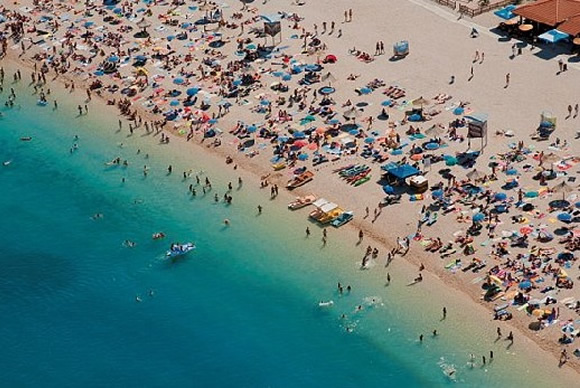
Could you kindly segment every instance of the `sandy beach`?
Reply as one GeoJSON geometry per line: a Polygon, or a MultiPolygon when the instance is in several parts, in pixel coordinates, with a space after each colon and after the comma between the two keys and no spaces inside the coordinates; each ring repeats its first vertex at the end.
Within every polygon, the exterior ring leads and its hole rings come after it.
{"type": "MultiPolygon", "coordinates": [[[[353,222],[338,231],[328,229],[329,243],[338,238],[357,243],[360,230],[365,234],[359,249],[375,245],[380,252],[363,263],[362,269],[384,275],[387,252],[397,247],[397,239],[411,236],[410,250],[405,255],[395,254],[391,265],[404,267],[410,283],[421,272],[423,281],[413,287],[451,287],[459,300],[475,313],[488,318],[481,326],[494,338],[498,321],[493,321],[494,307],[508,303],[512,319],[501,323],[504,338],[512,329],[518,341],[523,334],[528,347],[542,358],[547,351],[555,371],[564,347],[570,358],[559,372],[570,378],[580,371],[575,342],[563,346],[557,342],[569,324],[570,334],[575,332],[577,288],[555,288],[560,266],[574,282],[578,276],[578,267],[552,261],[550,273],[536,269],[544,279],[523,290],[528,299],[553,298],[557,302],[541,303],[541,310],[550,310],[550,324],[535,332],[528,327],[540,317],[511,305],[524,279],[521,266],[513,264],[513,277],[503,265],[510,259],[533,252],[534,246],[550,249],[549,258],[565,250],[554,231],[563,226],[574,228],[557,220],[561,210],[549,210],[548,202],[564,198],[573,205],[577,200],[576,172],[576,133],[580,117],[567,109],[576,105],[575,91],[580,84],[575,62],[570,61],[570,71],[558,73],[558,59],[569,57],[547,45],[536,49],[524,44],[520,54],[511,47],[517,40],[503,41],[492,29],[499,22],[487,13],[473,20],[458,17],[451,11],[426,0],[308,1],[302,7],[283,1],[249,4],[249,11],[236,3],[222,9],[224,24],[217,35],[184,28],[192,37],[167,41],[167,29],[176,28],[215,11],[214,6],[205,11],[166,4],[150,5],[151,15],[144,19],[145,10],[115,26],[102,20],[115,12],[98,7],[83,15],[83,4],[55,4],[51,10],[37,11],[27,1],[3,6],[9,10],[18,10],[35,21],[25,21],[24,55],[19,43],[9,41],[5,63],[24,63],[38,72],[55,45],[61,53],[71,50],[58,78],[68,86],[73,82],[79,106],[100,104],[119,105],[121,90],[135,88],[126,94],[130,105],[123,103],[125,119],[122,130],[151,131],[158,126],[155,142],[168,136],[172,149],[205,153],[215,165],[231,157],[229,167],[257,186],[266,179],[265,198],[273,185],[284,187],[297,167],[307,166],[315,175],[313,181],[288,194],[282,189],[274,202],[284,208],[294,195],[316,194],[354,212],[353,222]],[[493,216],[485,210],[485,197],[463,202],[465,197],[456,198],[455,211],[440,212],[436,222],[416,228],[433,199],[428,191],[422,200],[411,201],[405,193],[398,204],[378,209],[384,197],[381,165],[410,157],[409,150],[426,142],[431,137],[440,137],[444,146],[432,154],[454,154],[468,150],[467,140],[449,136],[448,124],[470,113],[488,114],[488,142],[473,166],[467,169],[439,162],[429,167],[420,166],[431,187],[442,181],[442,189],[451,183],[439,171],[448,167],[459,184],[475,168],[481,175],[477,183],[492,196],[502,191],[512,198],[510,212],[493,216]],[[308,137],[305,145],[291,155],[307,154],[307,160],[293,160],[292,165],[276,172],[272,167],[272,137],[258,136],[263,128],[279,137],[310,128],[333,127],[319,111],[322,96],[312,94],[326,84],[332,87],[330,110],[341,123],[351,122],[342,113],[354,108],[359,134],[353,137],[354,153],[327,154],[330,161],[313,167],[314,152],[326,139],[308,137]],[[253,34],[252,27],[261,27],[260,14],[273,15],[283,10],[287,17],[282,20],[282,41],[268,59],[257,59],[247,68],[233,66],[235,77],[250,75],[253,80],[245,96],[226,97],[218,82],[231,86],[233,80],[203,60],[210,57],[224,64],[239,57],[240,47],[272,41],[253,34]],[[320,64],[329,54],[337,58],[336,63],[326,63],[318,75],[333,75],[311,85],[298,85],[304,74],[294,74],[286,81],[274,72],[289,73],[291,60],[305,64],[320,64]],[[123,35],[108,37],[109,42],[120,42],[118,50],[101,43],[90,63],[85,59],[93,55],[81,34],[116,30],[125,24],[133,27],[123,35]],[[354,164],[368,164],[370,181],[355,187],[340,179],[334,170],[354,164]],[[512,232],[529,226],[531,235],[541,229],[553,234],[550,241],[510,246],[512,232]],[[490,280],[487,271],[496,266],[504,273],[499,281],[502,294],[493,301],[485,301],[482,284],[490,280]],[[557,118],[557,130],[546,142],[532,140],[545,110],[557,118]],[[541,171],[538,153],[556,155],[543,166],[556,165],[557,176],[542,186],[532,176],[541,171]],[[467,243],[474,251],[463,254],[460,240],[481,212],[484,230],[467,243]],[[399,156],[383,148],[378,139],[388,138],[392,130],[408,143],[399,156]],[[429,121],[407,122],[405,113],[422,96],[429,121]],[[35,22],[45,14],[70,16],[44,39],[37,30],[48,30],[47,23],[35,22]],[[425,250],[438,236],[444,245],[451,240],[456,253],[441,257],[440,248],[431,254],[425,250]],[[390,61],[393,44],[408,39],[411,53],[403,59],[390,61]],[[441,134],[408,140],[410,125],[422,133],[436,124],[442,126],[441,134]],[[382,163],[360,158],[366,139],[382,156],[382,163]],[[131,38],[140,20],[147,20],[151,41],[131,38]],[[405,92],[391,108],[382,104],[391,85],[405,92]],[[539,193],[520,202],[533,203],[534,211],[524,211],[517,207],[519,190],[539,193]],[[307,41],[321,40],[307,52],[302,49],[304,31],[312,32],[307,41]],[[486,265],[477,273],[462,270],[475,259],[486,265]],[[547,191],[565,180],[572,188],[564,193],[547,191]],[[524,157],[512,164],[499,156],[512,152],[524,157]],[[297,88],[304,97],[287,107],[288,99],[297,88]],[[116,64],[111,75],[97,73],[107,62],[116,64]],[[165,114],[174,108],[183,110],[162,125],[165,114]],[[138,54],[148,58],[142,66],[130,66],[138,54]],[[375,55],[375,43],[383,41],[386,54],[375,55]],[[274,81],[288,85],[287,92],[270,88],[274,81]],[[78,28],[68,29],[69,41],[65,41],[66,26],[78,18],[78,28]],[[492,180],[491,161],[498,161],[497,178],[492,180]],[[100,84],[89,96],[84,90],[97,80],[100,84]],[[510,255],[497,255],[497,249],[505,243],[510,255]],[[501,188],[517,177],[517,188],[501,188]],[[358,51],[368,53],[368,62],[353,54],[358,51]],[[481,34],[475,39],[469,35],[474,25],[481,34]],[[244,141],[253,140],[253,145],[241,148],[244,141]],[[213,138],[206,135],[211,129],[219,134],[213,138]],[[109,85],[116,85],[116,92],[106,91],[109,85]],[[187,98],[189,88],[200,89],[187,98]],[[159,17],[174,8],[171,17],[159,17]],[[518,171],[512,175],[505,173],[512,167],[518,171]],[[379,118],[383,108],[389,117],[379,118]],[[238,38],[253,39],[236,44],[238,38]],[[289,112],[289,121],[279,111],[289,112]],[[512,215],[526,218],[515,222],[512,215]],[[453,114],[461,106],[463,115],[453,114]],[[211,41],[222,42],[213,49],[211,41]],[[352,22],[346,12],[352,8],[352,22]],[[370,91],[360,91],[371,83],[370,91]],[[170,53],[154,58],[155,53],[170,53]]],[[[307,221],[309,209],[300,210],[315,239],[322,236],[321,229],[307,221]]],[[[3,90],[6,94],[13,75],[7,72],[3,90]]],[[[30,70],[22,71],[22,82],[30,82],[30,70]]],[[[479,150],[479,139],[472,140],[472,150],[479,150]]],[[[47,80],[54,80],[53,68],[46,75],[47,80]]],[[[37,87],[45,92],[48,86],[41,82],[37,87]]],[[[218,23],[210,23],[206,30],[214,30],[218,23]]],[[[47,105],[55,102],[47,94],[47,105]]],[[[267,199],[256,199],[257,206],[267,199]]]]}

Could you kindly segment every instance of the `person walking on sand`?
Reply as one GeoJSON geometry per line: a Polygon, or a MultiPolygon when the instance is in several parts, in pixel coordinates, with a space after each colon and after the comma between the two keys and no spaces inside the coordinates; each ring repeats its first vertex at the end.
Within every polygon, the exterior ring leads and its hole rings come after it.
{"type": "Polygon", "coordinates": [[[508,88],[510,84],[510,77],[511,79],[510,73],[507,73],[505,77],[505,81],[506,81],[504,88],[508,88]]]}
{"type": "Polygon", "coordinates": [[[446,319],[447,311],[446,307],[444,306],[442,310],[443,315],[443,319],[446,319]]]}
{"type": "Polygon", "coordinates": [[[514,332],[510,331],[507,337],[507,341],[508,339],[513,345],[514,339],[513,333],[514,332]]]}
{"type": "Polygon", "coordinates": [[[262,214],[262,206],[260,205],[257,206],[258,214],[262,214]]]}
{"type": "Polygon", "coordinates": [[[309,227],[306,227],[305,234],[306,232],[306,237],[309,237],[311,233],[309,227]]]}

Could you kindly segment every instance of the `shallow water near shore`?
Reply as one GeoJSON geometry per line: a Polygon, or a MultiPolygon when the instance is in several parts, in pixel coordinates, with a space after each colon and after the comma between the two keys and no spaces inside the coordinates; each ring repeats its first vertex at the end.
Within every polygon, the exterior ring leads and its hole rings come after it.
{"type": "MultiPolygon", "coordinates": [[[[116,118],[91,114],[76,118],[76,107],[61,100],[59,110],[37,106],[35,97],[18,88],[18,107],[2,110],[4,117],[0,119],[0,159],[12,163],[0,168],[0,294],[0,313],[4,319],[0,329],[0,378],[5,386],[161,386],[299,386],[445,386],[455,382],[443,373],[454,365],[456,381],[466,386],[514,386],[523,381],[531,387],[552,381],[550,376],[541,376],[539,366],[525,365],[524,355],[515,356],[497,347],[496,360],[489,367],[467,367],[468,353],[486,354],[491,342],[469,321],[467,312],[453,312],[458,317],[440,323],[441,300],[420,289],[406,287],[403,278],[387,288],[382,286],[382,271],[357,271],[360,250],[337,240],[322,250],[317,230],[308,241],[303,236],[306,212],[288,214],[281,205],[269,204],[265,193],[246,185],[238,191],[234,174],[189,155],[185,157],[154,149],[156,141],[138,131],[131,139],[116,131],[116,118]],[[190,197],[186,188],[193,180],[182,181],[181,172],[191,167],[205,170],[215,188],[205,196],[190,197]],[[195,241],[199,249],[174,263],[162,260],[169,243],[195,241]],[[213,195],[223,196],[228,178],[234,182],[232,206],[213,202],[213,195]],[[128,168],[107,166],[103,163],[118,156],[131,162],[128,168]],[[335,292],[337,280],[353,286],[352,294],[340,296],[335,292]],[[333,308],[319,309],[318,300],[335,300],[333,308]],[[151,234],[162,230],[168,237],[161,241],[152,241],[151,234]],[[267,212],[257,217],[255,205],[264,202],[267,212]],[[70,153],[75,134],[79,136],[79,150],[70,153]],[[133,249],[123,246],[125,239],[138,243],[133,249]],[[166,175],[167,163],[174,164],[174,174],[166,175]],[[441,334],[434,339],[429,333],[436,326],[441,334]],[[416,340],[421,331],[427,336],[422,345],[416,340]],[[149,176],[143,178],[142,165],[150,167],[149,176]],[[223,218],[229,218],[233,225],[224,228],[223,218]],[[18,140],[21,136],[32,136],[30,143],[18,140]],[[102,219],[91,219],[91,215],[102,212],[102,219]]],[[[7,97],[6,92],[0,96],[2,104],[7,97]]]]}

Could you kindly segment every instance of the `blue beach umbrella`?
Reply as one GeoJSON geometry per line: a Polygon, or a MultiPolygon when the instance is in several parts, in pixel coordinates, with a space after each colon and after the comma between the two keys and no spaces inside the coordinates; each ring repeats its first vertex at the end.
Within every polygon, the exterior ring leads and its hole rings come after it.
{"type": "Polygon", "coordinates": [[[282,80],[285,81],[289,81],[293,78],[292,77],[290,74],[286,73],[282,75],[282,80]]]}
{"type": "Polygon", "coordinates": [[[218,122],[218,120],[216,119],[210,119],[208,122],[208,123],[214,125],[212,124],[217,124],[218,122]]]}
{"type": "Polygon", "coordinates": [[[300,161],[304,161],[308,159],[308,154],[302,153],[298,155],[298,158],[300,161]]]}
{"type": "Polygon", "coordinates": [[[367,144],[371,144],[375,142],[375,138],[373,137],[369,137],[365,138],[364,142],[367,144]]]}
{"type": "Polygon", "coordinates": [[[257,127],[254,125],[250,125],[247,129],[247,130],[249,133],[253,133],[257,131],[257,127]]]}
{"type": "Polygon", "coordinates": [[[260,101],[260,105],[265,106],[266,106],[270,105],[270,101],[266,99],[264,99],[260,101]]]}
{"type": "Polygon", "coordinates": [[[336,119],[331,119],[329,122],[329,124],[334,125],[340,124],[340,120],[336,119]]]}
{"type": "Polygon", "coordinates": [[[116,8],[112,11],[116,14],[120,14],[122,13],[122,9],[120,8],[116,8]]]}
{"type": "Polygon", "coordinates": [[[473,215],[472,220],[475,222],[480,222],[484,220],[485,219],[485,215],[482,213],[477,213],[473,215]]]}
{"type": "Polygon", "coordinates": [[[501,192],[494,194],[494,199],[498,201],[503,201],[507,199],[507,195],[505,193],[501,192]]]}
{"type": "Polygon", "coordinates": [[[175,100],[170,101],[170,106],[177,106],[181,103],[179,101],[174,99],[175,100]]]}
{"type": "Polygon", "coordinates": [[[135,56],[135,59],[139,61],[143,61],[141,62],[147,61],[148,58],[146,56],[142,55],[139,55],[135,56]]]}
{"type": "Polygon", "coordinates": [[[186,81],[182,78],[175,78],[173,81],[174,84],[179,85],[181,85],[186,81]]]}
{"type": "Polygon", "coordinates": [[[421,120],[421,115],[415,113],[415,114],[410,115],[408,119],[409,121],[416,122],[421,120]]]}
{"type": "Polygon", "coordinates": [[[289,138],[288,136],[278,136],[277,140],[282,143],[288,142],[289,138]]]}
{"type": "Polygon", "coordinates": [[[572,218],[572,215],[568,213],[565,212],[563,213],[558,214],[557,219],[562,222],[569,223],[567,222],[571,222],[572,218]]]}
{"type": "Polygon", "coordinates": [[[293,133],[293,137],[296,139],[302,139],[306,138],[306,136],[304,132],[300,131],[297,131],[293,133]]]}
{"type": "Polygon", "coordinates": [[[94,22],[90,21],[85,22],[83,25],[85,28],[89,28],[93,26],[94,24],[94,22]]]}
{"type": "Polygon", "coordinates": [[[109,62],[113,62],[113,63],[121,61],[119,60],[121,59],[117,56],[110,56],[108,59],[109,62]]]}
{"type": "Polygon", "coordinates": [[[389,107],[393,105],[392,100],[388,99],[383,101],[382,101],[381,105],[387,107],[389,107]]]}
{"type": "Polygon", "coordinates": [[[359,130],[357,129],[352,129],[347,132],[351,135],[355,136],[359,134],[359,130]]]}
{"type": "Polygon", "coordinates": [[[99,76],[105,75],[104,74],[104,72],[102,70],[98,70],[94,72],[94,75],[99,76]]]}
{"type": "Polygon", "coordinates": [[[453,110],[453,114],[458,115],[462,115],[464,112],[464,108],[460,107],[458,107],[453,110]]]}
{"type": "Polygon", "coordinates": [[[580,202],[576,202],[575,205],[576,208],[580,208],[580,202]]]}
{"type": "Polygon", "coordinates": [[[435,198],[442,198],[444,194],[444,191],[442,190],[436,190],[432,192],[432,197],[435,198]]]}
{"type": "Polygon", "coordinates": [[[373,90],[367,87],[364,87],[360,89],[360,93],[366,95],[371,93],[372,91],[373,90]]]}
{"type": "Polygon", "coordinates": [[[522,289],[526,289],[531,288],[532,285],[530,281],[529,280],[525,280],[519,283],[519,288],[522,289]]]}
{"type": "Polygon", "coordinates": [[[529,191],[525,193],[525,197],[528,198],[534,198],[538,197],[539,193],[536,191],[529,191]]]}

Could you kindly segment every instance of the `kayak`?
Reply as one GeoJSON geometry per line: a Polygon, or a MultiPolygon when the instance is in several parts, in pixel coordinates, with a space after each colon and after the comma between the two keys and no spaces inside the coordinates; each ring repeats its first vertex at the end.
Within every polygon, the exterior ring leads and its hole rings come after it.
{"type": "Polygon", "coordinates": [[[372,178],[370,177],[372,176],[368,175],[360,179],[354,183],[354,186],[357,187],[367,182],[372,178]]]}
{"type": "Polygon", "coordinates": [[[171,248],[167,251],[166,256],[168,258],[173,258],[184,255],[193,250],[196,248],[195,244],[191,243],[187,243],[183,244],[172,244],[171,248]]]}

